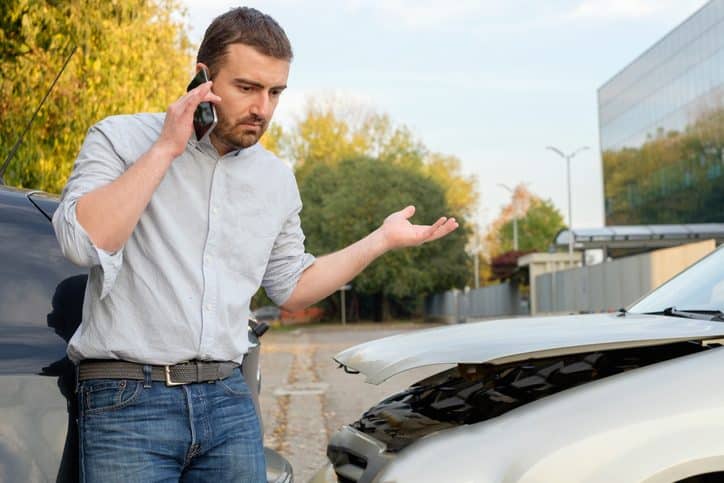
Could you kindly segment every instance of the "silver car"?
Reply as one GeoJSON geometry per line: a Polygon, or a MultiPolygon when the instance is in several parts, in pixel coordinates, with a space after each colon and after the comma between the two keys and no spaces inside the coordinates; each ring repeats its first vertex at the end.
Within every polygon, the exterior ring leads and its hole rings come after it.
{"type": "Polygon", "coordinates": [[[347,371],[363,373],[368,383],[377,384],[399,373],[424,366],[443,365],[441,371],[384,400],[332,436],[328,449],[329,464],[315,475],[313,482],[518,482],[522,483],[639,482],[655,483],[724,481],[724,334],[724,250],[719,249],[625,310],[615,313],[492,320],[437,328],[390,337],[352,347],[334,357],[347,371]]]}

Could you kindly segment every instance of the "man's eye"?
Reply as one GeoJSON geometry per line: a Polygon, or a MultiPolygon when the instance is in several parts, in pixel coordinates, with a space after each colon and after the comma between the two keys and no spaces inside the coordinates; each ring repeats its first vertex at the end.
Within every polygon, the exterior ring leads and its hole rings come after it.
{"type": "Polygon", "coordinates": [[[250,86],[240,86],[240,89],[244,92],[251,92],[253,88],[250,86]]]}
{"type": "Polygon", "coordinates": [[[271,90],[270,93],[272,97],[279,97],[281,95],[282,91],[280,90],[271,90]]]}

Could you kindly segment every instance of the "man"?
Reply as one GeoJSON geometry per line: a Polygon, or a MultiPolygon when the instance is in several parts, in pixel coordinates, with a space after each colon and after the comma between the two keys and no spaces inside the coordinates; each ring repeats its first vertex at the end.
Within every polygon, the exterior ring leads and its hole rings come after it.
{"type": "Polygon", "coordinates": [[[258,144],[286,87],[292,53],[285,31],[270,17],[250,8],[238,8],[216,18],[207,30],[199,50],[197,69],[208,68],[212,80],[187,93],[162,113],[108,117],[89,130],[52,222],[65,255],[77,264],[91,267],[81,325],[69,343],[68,354],[79,366],[79,418],[81,469],[83,481],[265,481],[262,439],[250,393],[238,369],[247,348],[247,320],[251,297],[261,285],[276,304],[295,311],[322,299],[353,278],[374,259],[391,249],[420,244],[442,237],[458,227],[454,219],[440,218],[433,226],[416,226],[407,221],[415,211],[411,206],[389,216],[380,228],[351,246],[317,259],[305,253],[299,218],[301,202],[292,171],[258,144]],[[192,135],[192,114],[200,102],[213,102],[220,120],[208,138],[198,143],[192,135]]]}

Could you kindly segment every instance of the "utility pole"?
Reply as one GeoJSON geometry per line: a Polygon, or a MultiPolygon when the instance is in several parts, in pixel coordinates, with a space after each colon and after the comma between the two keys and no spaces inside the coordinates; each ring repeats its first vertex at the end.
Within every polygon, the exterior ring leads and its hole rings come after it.
{"type": "Polygon", "coordinates": [[[474,229],[475,245],[473,250],[474,260],[474,271],[475,289],[478,289],[480,286],[479,256],[480,252],[480,247],[479,230],[477,220],[474,224],[474,229]]]}
{"type": "Polygon", "coordinates": [[[499,186],[507,190],[511,194],[513,210],[513,250],[517,252],[519,247],[518,238],[518,227],[517,223],[518,215],[518,201],[515,195],[514,189],[502,183],[498,183],[498,187],[499,186]]]}
{"type": "Polygon", "coordinates": [[[340,293],[341,303],[341,319],[342,325],[346,325],[346,301],[345,292],[351,289],[351,284],[346,284],[339,289],[340,293]]]}
{"type": "Polygon", "coordinates": [[[469,247],[469,249],[474,259],[474,285],[475,289],[480,288],[480,267],[479,260],[482,249],[480,223],[481,216],[480,213],[480,207],[477,207],[475,213],[474,217],[471,221],[474,230],[473,237],[473,245],[469,247]]]}

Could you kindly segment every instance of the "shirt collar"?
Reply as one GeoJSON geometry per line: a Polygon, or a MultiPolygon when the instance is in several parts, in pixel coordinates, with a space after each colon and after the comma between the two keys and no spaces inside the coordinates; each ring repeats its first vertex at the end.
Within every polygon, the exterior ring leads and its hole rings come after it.
{"type": "Polygon", "coordinates": [[[245,155],[250,154],[257,150],[260,142],[257,142],[253,145],[246,148],[240,148],[234,151],[232,151],[221,157],[218,152],[211,142],[209,136],[205,136],[201,141],[197,141],[194,134],[188,142],[202,151],[213,153],[215,154],[217,158],[228,157],[239,157],[239,155],[245,155]]]}

